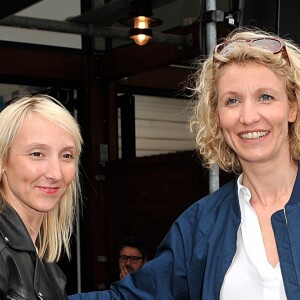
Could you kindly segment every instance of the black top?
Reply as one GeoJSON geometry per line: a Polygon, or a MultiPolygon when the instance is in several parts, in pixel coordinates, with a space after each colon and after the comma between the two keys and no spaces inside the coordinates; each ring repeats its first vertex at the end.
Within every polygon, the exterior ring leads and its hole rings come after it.
{"type": "Polygon", "coordinates": [[[48,263],[39,259],[35,247],[23,222],[16,212],[11,208],[6,206],[0,214],[0,299],[20,299],[33,300],[37,299],[52,300],[58,300],[67,299],[65,288],[66,281],[65,276],[58,266],[54,263],[48,263]]]}

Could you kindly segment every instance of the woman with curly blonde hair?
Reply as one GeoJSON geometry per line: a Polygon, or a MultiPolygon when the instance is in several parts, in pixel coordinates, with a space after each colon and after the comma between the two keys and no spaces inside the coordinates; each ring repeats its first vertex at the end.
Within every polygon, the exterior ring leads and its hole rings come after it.
{"type": "Polygon", "coordinates": [[[153,300],[157,299],[230,300],[236,299],[251,300],[269,300],[300,299],[300,181],[299,166],[300,148],[299,115],[300,93],[300,48],[292,42],[260,30],[243,28],[233,32],[221,42],[201,65],[195,75],[194,102],[194,112],[189,124],[195,135],[197,149],[202,158],[203,165],[209,168],[216,164],[224,171],[237,173],[236,178],[194,204],[189,208],[175,221],[167,235],[159,247],[155,258],[144,265],[141,270],[128,276],[123,280],[113,285],[108,292],[80,294],[69,298],[73,300],[136,299],[153,300]]]}
{"type": "MultiPolygon", "coordinates": [[[[243,47],[243,42],[239,41],[256,39],[260,37],[267,41],[277,37],[272,34],[257,30],[245,31],[241,29],[232,33],[224,40],[213,54],[202,65],[197,73],[193,76],[196,82],[194,91],[195,101],[194,111],[190,121],[190,126],[196,137],[196,147],[200,154],[205,166],[210,167],[215,163],[222,169],[229,172],[241,173],[241,168],[240,163],[236,154],[226,142],[222,129],[219,125],[218,108],[218,99],[216,82],[223,73],[228,65],[234,63],[238,63],[242,64],[248,61],[255,61],[270,68],[277,76],[285,78],[286,90],[290,104],[300,106],[300,63],[299,58],[300,54],[299,49],[292,41],[286,40],[277,42],[280,48],[280,43],[284,43],[282,50],[274,55],[270,57],[269,52],[262,49],[256,52],[255,41],[253,47],[243,47]],[[225,56],[221,54],[223,50],[222,47],[227,44],[230,46],[236,40],[238,41],[237,45],[232,52],[225,56]]],[[[289,137],[292,160],[298,161],[300,157],[300,120],[298,117],[295,122],[289,124],[289,137]]],[[[271,45],[273,48],[277,45],[271,45]]]]}

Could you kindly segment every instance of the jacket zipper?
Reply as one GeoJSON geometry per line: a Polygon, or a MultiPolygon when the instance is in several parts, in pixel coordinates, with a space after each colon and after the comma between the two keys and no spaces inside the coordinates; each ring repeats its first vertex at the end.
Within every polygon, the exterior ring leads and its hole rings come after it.
{"type": "Polygon", "coordinates": [[[38,294],[38,298],[41,300],[43,300],[44,299],[42,293],[40,291],[38,294]]]}
{"type": "Polygon", "coordinates": [[[287,226],[288,222],[286,213],[286,209],[284,206],[283,212],[284,210],[284,215],[286,223],[287,226]]]}

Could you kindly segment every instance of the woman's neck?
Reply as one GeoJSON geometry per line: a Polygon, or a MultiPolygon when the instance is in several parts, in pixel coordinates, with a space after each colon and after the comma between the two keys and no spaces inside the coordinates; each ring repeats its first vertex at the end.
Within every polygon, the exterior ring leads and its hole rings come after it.
{"type": "Polygon", "coordinates": [[[288,201],[291,195],[293,189],[297,174],[298,170],[298,164],[292,163],[288,164],[282,164],[276,167],[271,165],[269,166],[262,166],[250,168],[245,168],[243,172],[243,185],[250,189],[251,195],[251,199],[252,203],[258,204],[265,206],[265,207],[270,206],[283,207],[288,201]]]}

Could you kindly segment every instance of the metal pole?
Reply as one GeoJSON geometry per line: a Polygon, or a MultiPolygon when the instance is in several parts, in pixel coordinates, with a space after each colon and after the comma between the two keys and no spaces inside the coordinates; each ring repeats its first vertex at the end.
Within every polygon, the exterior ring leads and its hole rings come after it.
{"type": "MultiPolygon", "coordinates": [[[[87,36],[100,36],[104,38],[129,39],[129,29],[118,27],[103,26],[90,24],[84,24],[72,22],[52,20],[38,18],[19,16],[13,15],[0,20],[0,26],[5,26],[23,28],[31,29],[36,30],[43,30],[48,31],[65,33],[76,34],[87,36]]],[[[164,43],[176,45],[179,47],[186,47],[189,43],[189,36],[182,36],[174,34],[170,34],[157,32],[153,32],[152,41],[158,43],[164,43]]]]}
{"type": "MultiPolygon", "coordinates": [[[[210,54],[213,50],[216,44],[217,40],[217,35],[216,22],[211,21],[213,22],[210,22],[206,23],[206,49],[208,54],[210,54]]],[[[219,168],[217,165],[213,165],[209,170],[209,192],[211,193],[215,191],[219,188],[219,168]]],[[[216,0],[206,0],[206,11],[216,10],[216,0]]]]}
{"type": "Polygon", "coordinates": [[[77,264],[77,292],[80,293],[81,291],[81,250],[80,241],[81,243],[80,234],[80,208],[81,207],[77,206],[76,211],[76,244],[77,254],[76,258],[77,264]]]}
{"type": "MultiPolygon", "coordinates": [[[[216,22],[212,22],[214,21],[206,23],[206,38],[207,46],[206,44],[207,53],[209,54],[214,48],[216,44],[217,39],[217,35],[216,22]]],[[[206,0],[206,11],[212,11],[216,10],[216,0],[206,0]]]]}
{"type": "MultiPolygon", "coordinates": [[[[80,231],[80,210],[81,206],[79,201],[76,208],[76,229],[75,227],[76,235],[76,255],[77,275],[77,293],[80,293],[81,291],[81,241],[80,236],[81,238],[80,231]]],[[[79,121],[78,120],[78,113],[77,109],[74,109],[73,111],[75,120],[79,121]]],[[[77,97],[77,90],[74,90],[74,99],[78,98],[77,97]]]]}

